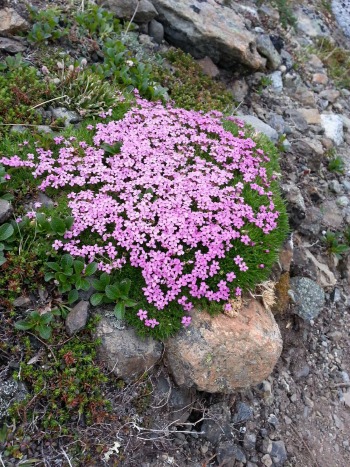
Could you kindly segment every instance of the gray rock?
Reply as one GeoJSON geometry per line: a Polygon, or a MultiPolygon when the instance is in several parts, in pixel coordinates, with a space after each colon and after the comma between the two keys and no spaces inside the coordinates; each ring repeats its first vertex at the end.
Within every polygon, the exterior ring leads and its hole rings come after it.
{"type": "Polygon", "coordinates": [[[55,203],[54,202],[53,200],[43,193],[39,192],[38,196],[38,200],[43,206],[48,207],[53,207],[55,203]]]}
{"type": "Polygon", "coordinates": [[[25,31],[29,29],[29,23],[17,13],[15,9],[11,8],[2,8],[0,11],[0,34],[3,35],[10,34],[14,34],[21,31],[25,31]]]}
{"type": "Polygon", "coordinates": [[[309,321],[315,319],[321,312],[325,303],[325,294],[322,288],[315,282],[305,277],[294,277],[290,279],[290,285],[291,287],[290,294],[295,306],[293,312],[305,320],[309,321]]]}
{"type": "Polygon", "coordinates": [[[346,180],[344,180],[343,179],[342,184],[346,192],[350,192],[350,181],[346,180]]]}
{"type": "Polygon", "coordinates": [[[323,214],[322,224],[327,228],[338,229],[342,225],[343,219],[343,215],[341,210],[334,201],[330,200],[322,203],[320,207],[321,211],[323,214]]]}
{"type": "Polygon", "coordinates": [[[283,89],[282,71],[276,71],[272,73],[269,76],[272,82],[271,87],[274,93],[278,93],[276,94],[282,93],[283,89]]]}
{"type": "Polygon", "coordinates": [[[53,134],[53,131],[50,126],[46,125],[38,125],[37,128],[36,128],[39,133],[49,134],[53,134]]]}
{"type": "Polygon", "coordinates": [[[219,442],[222,437],[226,436],[231,437],[231,429],[230,425],[231,413],[229,407],[224,403],[218,403],[210,406],[207,417],[203,422],[201,426],[202,436],[208,440],[211,443],[215,445],[219,442]]]}
{"type": "Polygon", "coordinates": [[[16,40],[8,38],[0,37],[0,50],[2,50],[6,52],[11,54],[22,53],[26,48],[22,43],[16,40]]]}
{"type": "Polygon", "coordinates": [[[333,141],[335,145],[341,145],[343,142],[343,120],[340,115],[334,114],[321,114],[321,124],[325,131],[325,136],[333,141]]]}
{"type": "Polygon", "coordinates": [[[166,401],[169,417],[169,422],[173,422],[175,421],[179,424],[186,423],[191,413],[193,403],[196,397],[196,392],[193,388],[175,387],[171,384],[169,379],[164,377],[162,373],[157,381],[157,384],[153,393],[153,397],[154,403],[151,405],[160,406],[166,401]]]}
{"type": "Polygon", "coordinates": [[[347,36],[350,37],[350,4],[349,0],[332,0],[331,4],[332,6],[332,11],[335,17],[337,22],[347,36]]]}
{"type": "Polygon", "coordinates": [[[50,108],[53,117],[57,119],[60,118],[65,119],[65,125],[67,128],[70,124],[74,124],[79,123],[82,119],[82,117],[77,113],[73,111],[68,110],[64,107],[60,107],[56,108],[50,108]]]}
{"type": "Polygon", "coordinates": [[[83,329],[86,325],[88,318],[89,303],[85,301],[81,301],[76,305],[75,305],[69,313],[66,319],[65,324],[68,335],[72,335],[78,332],[83,329]]]}
{"type": "Polygon", "coordinates": [[[247,124],[251,125],[256,131],[256,132],[265,134],[265,135],[273,141],[277,142],[278,140],[278,134],[276,130],[258,118],[254,116],[248,115],[238,115],[239,119],[244,121],[247,124]]]}
{"type": "Polygon", "coordinates": [[[292,68],[294,64],[294,61],[292,55],[284,49],[282,49],[280,53],[282,61],[282,64],[286,66],[287,71],[290,71],[292,68]]]}
{"type": "Polygon", "coordinates": [[[123,19],[130,20],[133,15],[137,6],[137,11],[133,20],[137,23],[147,23],[153,19],[157,16],[157,11],[149,0],[140,0],[138,5],[138,0],[102,0],[98,1],[105,7],[110,9],[117,17],[123,19]]]}
{"type": "Polygon", "coordinates": [[[290,221],[293,226],[298,226],[302,221],[305,217],[306,208],[304,199],[300,190],[295,184],[291,183],[286,183],[281,185],[281,189],[284,196],[287,202],[287,208],[290,215],[290,221]]]}
{"type": "Polygon", "coordinates": [[[296,110],[292,109],[285,110],[285,114],[288,122],[291,127],[303,133],[304,133],[309,130],[308,129],[308,125],[306,120],[301,113],[296,110]]]}
{"type": "Polygon", "coordinates": [[[298,31],[304,33],[310,37],[315,38],[319,36],[326,36],[330,34],[328,29],[325,24],[315,12],[306,8],[300,8],[296,11],[295,16],[297,19],[297,27],[298,31]]]}
{"type": "Polygon", "coordinates": [[[29,297],[23,296],[19,296],[21,297],[16,298],[13,303],[14,307],[19,308],[29,308],[30,304],[31,306],[31,301],[29,297]]]}
{"type": "Polygon", "coordinates": [[[234,98],[237,102],[241,102],[245,99],[248,94],[249,90],[249,87],[244,78],[237,80],[232,84],[231,89],[234,98]]]}
{"type": "Polygon", "coordinates": [[[218,68],[211,59],[210,57],[205,57],[202,59],[197,60],[197,62],[200,66],[202,69],[203,73],[212,78],[219,76],[220,72],[218,68]]]}
{"type": "Polygon", "coordinates": [[[233,424],[243,423],[253,418],[253,409],[248,405],[242,402],[238,402],[236,406],[236,410],[233,416],[232,421],[233,424]]]}
{"type": "Polygon", "coordinates": [[[10,132],[13,133],[24,133],[28,130],[25,125],[13,125],[11,128],[10,132]]]}
{"type": "Polygon", "coordinates": [[[264,34],[258,36],[256,40],[257,51],[258,50],[260,54],[267,58],[267,64],[269,69],[276,70],[280,66],[282,61],[281,57],[275,48],[269,36],[264,34]]]}
{"type": "Polygon", "coordinates": [[[336,203],[340,208],[343,208],[349,205],[349,198],[346,196],[344,195],[337,198],[336,203]]]}
{"type": "Polygon", "coordinates": [[[281,135],[285,133],[285,122],[282,116],[275,114],[274,114],[269,118],[268,123],[272,128],[276,130],[279,135],[281,135]]]}
{"type": "Polygon", "coordinates": [[[342,185],[335,179],[336,180],[331,180],[328,184],[329,189],[333,192],[337,194],[340,194],[342,191],[342,185]]]}
{"type": "Polygon", "coordinates": [[[5,222],[11,217],[12,213],[12,209],[11,204],[9,201],[2,199],[0,199],[0,224],[4,223],[5,222]]]}
{"type": "Polygon", "coordinates": [[[249,433],[247,432],[244,437],[243,445],[245,450],[248,451],[253,451],[255,450],[256,442],[256,434],[254,433],[249,433]]]}
{"type": "Polygon", "coordinates": [[[208,0],[194,4],[190,2],[182,2],[180,9],[178,0],[153,0],[154,5],[159,14],[157,18],[164,26],[166,40],[190,53],[196,58],[202,58],[208,56],[217,64],[226,68],[231,68],[238,62],[242,63],[253,69],[263,68],[265,60],[258,54],[254,35],[247,30],[241,17],[230,8],[223,5],[219,6],[215,0],[208,0]]]}
{"type": "Polygon", "coordinates": [[[321,210],[314,206],[310,206],[312,207],[306,209],[305,214],[305,218],[298,227],[298,230],[305,235],[318,235],[321,229],[321,224],[323,217],[321,210]]]}
{"type": "Polygon", "coordinates": [[[284,442],[281,440],[279,441],[272,441],[272,445],[270,453],[271,456],[275,466],[278,467],[282,467],[287,459],[287,454],[284,442]]]}
{"type": "Polygon", "coordinates": [[[230,441],[220,443],[218,447],[217,452],[217,460],[220,464],[218,465],[227,466],[227,467],[236,465],[234,461],[240,462],[244,464],[247,462],[246,456],[242,448],[230,441]]]}
{"type": "Polygon", "coordinates": [[[24,384],[20,382],[20,383],[15,380],[11,378],[10,379],[4,380],[0,382],[0,420],[8,416],[8,410],[13,403],[18,402],[24,400],[28,392],[24,384]]]}
{"type": "Polygon", "coordinates": [[[164,38],[164,28],[162,24],[154,19],[153,18],[149,24],[149,28],[148,31],[149,35],[153,38],[156,43],[161,44],[164,38]]]}
{"type": "Polygon", "coordinates": [[[127,328],[118,329],[116,326],[116,320],[105,317],[103,317],[97,326],[95,334],[97,338],[101,338],[101,344],[98,349],[98,354],[99,360],[103,363],[119,378],[121,378],[128,383],[136,381],[145,372],[155,365],[162,355],[162,344],[149,337],[141,339],[133,329],[127,328]]]}

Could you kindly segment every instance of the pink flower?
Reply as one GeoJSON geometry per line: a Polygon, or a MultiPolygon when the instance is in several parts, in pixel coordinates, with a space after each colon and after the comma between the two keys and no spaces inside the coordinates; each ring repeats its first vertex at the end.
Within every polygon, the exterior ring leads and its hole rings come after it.
{"type": "Polygon", "coordinates": [[[235,290],[235,295],[237,296],[241,296],[242,294],[242,289],[239,287],[238,286],[235,290]]]}
{"type": "Polygon", "coordinates": [[[159,322],[155,319],[146,319],[144,323],[145,325],[145,326],[153,328],[157,325],[159,325],[159,322]]]}
{"type": "Polygon", "coordinates": [[[265,265],[263,264],[259,264],[259,268],[263,269],[264,267],[265,269],[265,265]]]}
{"type": "Polygon", "coordinates": [[[36,218],[36,212],[34,211],[30,211],[26,213],[26,215],[29,219],[33,219],[36,218]]]}
{"type": "Polygon", "coordinates": [[[192,318],[188,316],[184,316],[182,319],[181,324],[183,324],[183,326],[188,327],[190,325],[191,321],[192,318]]]}
{"type": "Polygon", "coordinates": [[[138,317],[139,315],[139,319],[142,321],[147,318],[147,316],[148,312],[145,310],[140,309],[137,314],[138,317]]]}

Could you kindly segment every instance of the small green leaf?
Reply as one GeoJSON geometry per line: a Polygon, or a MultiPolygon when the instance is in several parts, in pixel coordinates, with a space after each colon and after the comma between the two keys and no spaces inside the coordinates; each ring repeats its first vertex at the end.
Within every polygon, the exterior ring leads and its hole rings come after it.
{"type": "Polygon", "coordinates": [[[41,324],[48,324],[52,321],[53,317],[52,313],[48,312],[47,313],[40,315],[40,320],[41,324]]]}
{"type": "Polygon", "coordinates": [[[12,225],[8,223],[6,223],[0,226],[0,241],[2,241],[6,240],[13,235],[14,231],[14,229],[12,225]]]}
{"type": "Polygon", "coordinates": [[[84,268],[84,262],[78,260],[74,260],[73,265],[74,269],[76,274],[81,274],[84,268]]]}
{"type": "Polygon", "coordinates": [[[124,318],[125,314],[125,307],[123,303],[124,302],[118,302],[115,307],[114,309],[114,313],[116,317],[118,320],[122,320],[124,318]]]}
{"type": "Polygon", "coordinates": [[[73,289],[69,292],[68,297],[68,303],[71,304],[78,300],[79,296],[78,291],[75,289],[73,289]]]}
{"type": "Polygon", "coordinates": [[[105,284],[102,283],[102,281],[96,279],[92,279],[91,282],[91,286],[96,290],[102,292],[104,292],[105,288],[105,284]]]}
{"type": "Polygon", "coordinates": [[[48,326],[44,325],[40,325],[35,327],[36,331],[38,331],[40,336],[41,337],[46,340],[50,338],[52,333],[52,328],[48,326]]]}
{"type": "Polygon", "coordinates": [[[127,300],[123,300],[125,301],[123,302],[126,308],[127,307],[134,307],[138,305],[138,302],[128,299],[127,300]]]}
{"type": "Polygon", "coordinates": [[[90,298],[90,302],[92,306],[96,306],[100,304],[103,300],[104,296],[104,294],[100,293],[94,293],[90,298]]]}
{"type": "Polygon", "coordinates": [[[74,222],[74,217],[72,216],[67,216],[64,221],[66,226],[66,230],[69,230],[72,226],[74,222]]]}
{"type": "Polygon", "coordinates": [[[87,291],[90,289],[90,284],[89,280],[88,280],[84,278],[82,278],[81,286],[82,290],[87,291]]]}
{"type": "Polygon", "coordinates": [[[119,287],[116,285],[108,285],[107,287],[106,285],[105,292],[107,297],[112,300],[117,300],[120,298],[121,294],[119,287]]]}
{"type": "Polygon", "coordinates": [[[48,262],[47,261],[46,266],[55,271],[58,272],[62,269],[61,268],[59,264],[55,262],[48,262]]]}
{"type": "Polygon", "coordinates": [[[66,254],[62,256],[61,261],[61,265],[64,267],[69,266],[67,267],[72,267],[73,265],[73,257],[71,255],[67,254],[66,254]]]}
{"type": "Polygon", "coordinates": [[[90,276],[96,272],[98,266],[97,263],[93,262],[89,264],[86,267],[84,274],[86,276],[90,276]]]}
{"type": "Polygon", "coordinates": [[[22,320],[15,322],[14,326],[16,329],[24,331],[27,330],[31,329],[34,325],[32,321],[25,319],[27,320],[22,320]]]}
{"type": "Polygon", "coordinates": [[[62,236],[66,231],[66,227],[65,222],[61,219],[57,217],[53,217],[50,223],[50,225],[51,227],[54,232],[62,236]]]}
{"type": "Polygon", "coordinates": [[[119,285],[119,288],[123,296],[128,296],[130,290],[131,284],[131,280],[129,279],[125,279],[121,281],[119,285]]]}
{"type": "Polygon", "coordinates": [[[55,278],[55,274],[53,273],[46,273],[44,277],[44,280],[47,282],[55,278]]]}

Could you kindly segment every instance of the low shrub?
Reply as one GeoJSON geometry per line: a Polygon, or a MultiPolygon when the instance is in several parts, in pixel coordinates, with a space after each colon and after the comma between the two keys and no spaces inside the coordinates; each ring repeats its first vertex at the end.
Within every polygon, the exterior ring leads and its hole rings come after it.
{"type": "Polygon", "coordinates": [[[242,123],[231,117],[224,118],[220,112],[203,113],[185,110],[137,99],[137,104],[120,120],[97,124],[94,145],[61,137],[55,138],[56,150],[37,149],[25,159],[3,157],[0,162],[6,166],[31,168],[35,177],[44,179],[38,189],[66,190],[74,222],[71,228],[53,244],[54,249],[97,263],[99,270],[113,275],[113,280],[131,280],[130,295],[124,299],[139,303],[127,309],[125,318],[144,333],[150,330],[157,337],[165,337],[191,321],[190,313],[194,306],[216,311],[230,308],[229,300],[266,279],[288,229],[285,209],[275,180],[278,167],[276,150],[263,138],[257,143],[245,134],[242,123]]]}

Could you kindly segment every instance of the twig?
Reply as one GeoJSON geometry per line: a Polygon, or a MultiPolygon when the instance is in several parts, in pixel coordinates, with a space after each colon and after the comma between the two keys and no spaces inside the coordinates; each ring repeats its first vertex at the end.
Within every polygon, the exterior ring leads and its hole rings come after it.
{"type": "Polygon", "coordinates": [[[350,387],[350,382],[347,383],[345,382],[341,383],[338,383],[331,385],[331,387],[336,388],[343,388],[350,387]]]}
{"type": "Polygon", "coordinates": [[[307,444],[300,434],[298,432],[296,428],[292,425],[291,426],[291,427],[295,433],[299,438],[302,442],[310,455],[314,463],[315,467],[319,467],[319,466],[312,452],[307,444]]]}
{"type": "Polygon", "coordinates": [[[41,342],[44,346],[46,346],[52,355],[56,363],[58,363],[58,361],[53,351],[52,350],[51,346],[46,343],[42,340],[36,335],[33,333],[29,331],[26,332],[31,335],[41,342]]]}
{"type": "Polygon", "coordinates": [[[69,96],[65,95],[62,95],[64,96],[60,96],[46,101],[41,103],[34,106],[27,110],[32,110],[36,108],[46,104],[69,96]]]}
{"type": "Polygon", "coordinates": [[[137,3],[137,4],[131,19],[129,23],[128,24],[127,28],[124,35],[126,36],[133,21],[137,12],[140,2],[140,0],[138,0],[137,3]]]}
{"type": "Polygon", "coordinates": [[[2,459],[2,456],[0,452],[0,459],[1,465],[2,467],[6,467],[2,459]]]}
{"type": "Polygon", "coordinates": [[[63,454],[67,460],[68,463],[70,467],[74,467],[73,466],[67,454],[63,448],[62,449],[63,454]]]}

